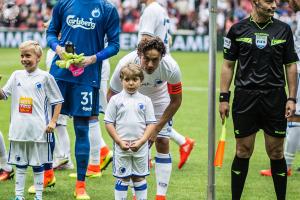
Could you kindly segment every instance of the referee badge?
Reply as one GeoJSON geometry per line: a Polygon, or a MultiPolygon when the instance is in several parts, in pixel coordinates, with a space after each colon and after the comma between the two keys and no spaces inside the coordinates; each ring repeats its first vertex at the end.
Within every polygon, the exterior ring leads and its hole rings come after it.
{"type": "Polygon", "coordinates": [[[262,49],[266,47],[267,43],[267,37],[269,36],[265,35],[256,34],[256,46],[260,49],[262,49]]]}

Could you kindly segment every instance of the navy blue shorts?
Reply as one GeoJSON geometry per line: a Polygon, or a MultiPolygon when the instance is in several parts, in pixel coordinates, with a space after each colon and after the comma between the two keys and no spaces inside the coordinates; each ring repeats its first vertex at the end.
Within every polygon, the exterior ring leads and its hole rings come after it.
{"type": "Polygon", "coordinates": [[[99,88],[96,88],[91,86],[68,82],[60,80],[57,80],[57,83],[64,99],[64,101],[62,105],[61,114],[69,115],[70,116],[81,117],[98,116],[99,114],[99,88]]]}

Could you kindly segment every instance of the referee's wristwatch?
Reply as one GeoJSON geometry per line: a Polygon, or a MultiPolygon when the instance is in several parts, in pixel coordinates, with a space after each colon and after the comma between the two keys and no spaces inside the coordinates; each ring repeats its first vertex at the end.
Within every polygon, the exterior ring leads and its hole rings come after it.
{"type": "Polygon", "coordinates": [[[297,99],[295,98],[290,97],[286,99],[288,100],[286,101],[292,101],[296,104],[297,103],[297,99]]]}

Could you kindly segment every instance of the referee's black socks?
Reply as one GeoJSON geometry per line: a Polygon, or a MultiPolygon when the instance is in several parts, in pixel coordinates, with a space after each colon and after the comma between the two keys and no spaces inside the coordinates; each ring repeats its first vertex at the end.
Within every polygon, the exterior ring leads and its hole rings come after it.
{"type": "Polygon", "coordinates": [[[277,200],[285,200],[286,198],[287,177],[287,167],[285,158],[283,158],[279,160],[271,160],[270,158],[271,169],[274,186],[277,198],[277,200]]]}
{"type": "Polygon", "coordinates": [[[240,158],[236,156],[235,157],[232,164],[231,171],[231,184],[232,200],[240,200],[243,190],[244,186],[248,171],[249,163],[249,159],[251,158],[240,158]]]}

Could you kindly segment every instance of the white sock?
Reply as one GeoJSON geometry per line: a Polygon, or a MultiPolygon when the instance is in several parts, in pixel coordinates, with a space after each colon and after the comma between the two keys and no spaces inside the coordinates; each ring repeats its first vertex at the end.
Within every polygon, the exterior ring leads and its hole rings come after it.
{"type": "Polygon", "coordinates": [[[134,186],[135,193],[136,195],[136,199],[139,200],[146,200],[147,198],[147,183],[145,178],[144,180],[143,180],[139,182],[133,182],[134,186]]]}
{"type": "Polygon", "coordinates": [[[102,136],[102,134],[101,134],[100,147],[101,148],[105,146],[106,146],[106,144],[102,136]]]}
{"type": "Polygon", "coordinates": [[[167,191],[171,174],[172,170],[172,162],[170,154],[167,154],[157,153],[155,159],[155,171],[156,175],[157,193],[155,194],[165,196],[167,191]]]}
{"type": "Polygon", "coordinates": [[[129,187],[130,187],[132,192],[132,196],[135,196],[135,193],[133,181],[130,179],[129,183],[129,187]]]}
{"type": "Polygon", "coordinates": [[[127,200],[127,194],[129,182],[126,182],[119,179],[117,179],[115,185],[115,200],[127,200]]]}
{"type": "Polygon", "coordinates": [[[7,155],[5,147],[4,139],[1,130],[0,133],[0,168],[4,170],[9,172],[13,170],[12,169],[11,165],[8,165],[7,162],[7,155]]]}
{"type": "Polygon", "coordinates": [[[287,137],[285,145],[285,149],[284,153],[286,161],[288,168],[291,168],[293,162],[295,157],[295,153],[296,153],[300,138],[300,127],[288,127],[287,130],[287,137]]]}
{"type": "Polygon", "coordinates": [[[89,164],[94,165],[99,165],[100,163],[100,157],[101,139],[101,135],[102,135],[98,119],[97,121],[94,120],[89,122],[89,130],[90,150],[90,157],[89,164]]]}
{"type": "MultiPolygon", "coordinates": [[[[59,147],[57,148],[60,148],[62,153],[61,153],[63,157],[67,157],[70,161],[71,160],[70,149],[70,140],[69,135],[67,130],[67,126],[63,125],[60,125],[56,127],[57,134],[57,138],[59,142],[59,147]]],[[[55,148],[56,150],[56,147],[55,148]]]]}
{"type": "Polygon", "coordinates": [[[18,168],[17,166],[16,170],[16,174],[15,187],[15,191],[16,197],[23,197],[25,185],[27,167],[25,168],[18,168]]]}
{"type": "Polygon", "coordinates": [[[180,146],[184,144],[186,141],[185,137],[179,133],[173,128],[172,129],[170,133],[170,138],[180,146]]]}
{"type": "Polygon", "coordinates": [[[44,175],[44,171],[40,171],[42,172],[34,172],[34,185],[36,193],[35,196],[38,197],[36,198],[40,200],[42,199],[43,187],[44,175]]]}

